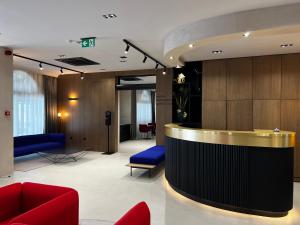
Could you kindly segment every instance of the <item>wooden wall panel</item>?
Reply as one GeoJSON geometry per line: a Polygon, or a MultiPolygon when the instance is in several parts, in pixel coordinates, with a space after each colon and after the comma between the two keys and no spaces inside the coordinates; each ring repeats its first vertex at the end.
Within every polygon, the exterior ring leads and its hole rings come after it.
{"type": "Polygon", "coordinates": [[[226,101],[203,101],[202,107],[202,117],[203,125],[202,123],[203,128],[209,129],[226,130],[226,101]]]}
{"type": "Polygon", "coordinates": [[[273,56],[268,56],[254,57],[253,70],[253,99],[281,99],[281,55],[275,55],[273,56]]]}
{"type": "Polygon", "coordinates": [[[297,134],[296,139],[297,137],[296,143],[296,147],[294,155],[294,177],[296,177],[300,182],[300,115],[300,100],[282,100],[281,105],[281,128],[282,130],[295,131],[297,134]]]}
{"type": "Polygon", "coordinates": [[[226,100],[226,61],[224,60],[213,60],[209,61],[204,61],[203,64],[203,80],[202,78],[203,85],[202,83],[203,90],[202,95],[203,93],[203,100],[226,100]]]}
{"type": "Polygon", "coordinates": [[[290,54],[286,55],[283,55],[282,58],[282,99],[300,99],[300,54],[290,54]]]}
{"type": "Polygon", "coordinates": [[[253,101],[251,100],[230,100],[232,101],[227,101],[227,129],[230,130],[241,130],[239,131],[248,130],[252,130],[253,128],[253,112],[252,114],[253,101]]]}
{"type": "Polygon", "coordinates": [[[90,74],[86,75],[84,80],[80,80],[80,75],[67,75],[58,77],[58,111],[64,114],[68,112],[68,116],[63,116],[61,131],[65,133],[67,138],[67,144],[73,146],[83,146],[90,150],[99,151],[107,151],[107,128],[104,122],[104,113],[108,110],[112,112],[112,124],[110,127],[110,151],[114,152],[118,150],[119,136],[119,128],[118,91],[115,90],[115,77],[121,75],[125,76],[140,75],[157,75],[157,144],[164,144],[164,124],[172,122],[172,70],[169,70],[167,75],[163,76],[161,70],[141,70],[139,71],[127,71],[90,74]],[[78,97],[79,101],[70,102],[67,97],[78,97]]]}
{"type": "Polygon", "coordinates": [[[224,127],[224,121],[220,118],[220,113],[217,109],[219,105],[212,105],[217,103],[205,101],[208,99],[214,99],[221,98],[221,94],[223,90],[220,79],[216,74],[222,74],[223,68],[221,62],[226,63],[226,69],[227,95],[225,100],[227,105],[227,109],[226,122],[228,130],[250,130],[254,128],[261,129],[273,129],[278,126],[281,130],[297,131],[297,143],[295,151],[295,175],[300,182],[300,53],[292,54],[254,57],[208,61],[203,63],[203,95],[205,95],[203,106],[203,124],[205,129],[208,125],[213,128],[224,127]],[[220,90],[213,92],[213,88],[220,88],[220,90]],[[208,114],[213,112],[215,115],[208,114]]]}
{"type": "Polygon", "coordinates": [[[250,57],[246,58],[227,59],[227,99],[230,100],[235,100],[252,99],[252,63],[253,59],[250,57]]]}
{"type": "Polygon", "coordinates": [[[171,70],[168,70],[167,75],[163,75],[159,74],[157,75],[156,94],[156,126],[157,124],[156,131],[156,143],[159,145],[163,145],[164,143],[165,138],[164,125],[172,122],[172,80],[173,76],[171,70]]]}
{"type": "Polygon", "coordinates": [[[270,129],[272,130],[276,128],[280,128],[280,113],[281,107],[280,108],[281,103],[280,100],[254,100],[253,103],[253,128],[256,129],[270,129]]]}

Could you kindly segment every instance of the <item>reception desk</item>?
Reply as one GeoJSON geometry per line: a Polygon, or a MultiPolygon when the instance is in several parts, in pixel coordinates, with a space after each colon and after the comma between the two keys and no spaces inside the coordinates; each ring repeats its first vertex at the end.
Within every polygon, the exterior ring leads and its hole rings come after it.
{"type": "Polygon", "coordinates": [[[165,174],[167,180],[174,190],[187,197],[199,202],[220,208],[241,212],[266,216],[277,217],[286,215],[293,207],[293,154],[295,143],[295,133],[286,131],[274,132],[270,130],[238,131],[228,131],[201,129],[188,125],[165,124],[166,165],[165,174]]]}

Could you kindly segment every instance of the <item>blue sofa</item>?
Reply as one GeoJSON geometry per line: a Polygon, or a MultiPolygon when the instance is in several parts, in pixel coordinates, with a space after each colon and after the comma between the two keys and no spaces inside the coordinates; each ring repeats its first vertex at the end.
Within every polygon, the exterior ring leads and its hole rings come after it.
{"type": "Polygon", "coordinates": [[[32,154],[40,151],[51,150],[63,147],[65,146],[65,135],[63,134],[58,133],[54,133],[52,134],[42,134],[34,135],[22,136],[14,137],[14,156],[17,157],[32,154]]]}

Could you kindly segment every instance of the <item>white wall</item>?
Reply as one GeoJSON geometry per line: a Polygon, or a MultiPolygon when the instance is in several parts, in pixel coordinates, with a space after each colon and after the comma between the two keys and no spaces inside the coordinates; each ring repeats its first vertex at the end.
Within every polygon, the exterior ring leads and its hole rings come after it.
{"type": "Polygon", "coordinates": [[[120,91],[120,125],[125,124],[131,124],[131,90],[123,90],[125,91],[120,91]]]}
{"type": "Polygon", "coordinates": [[[13,171],[13,123],[12,119],[13,87],[13,56],[6,56],[4,53],[5,49],[0,47],[0,177],[5,176],[12,175],[13,171]],[[10,119],[4,116],[6,110],[8,110],[12,113],[10,119]]]}

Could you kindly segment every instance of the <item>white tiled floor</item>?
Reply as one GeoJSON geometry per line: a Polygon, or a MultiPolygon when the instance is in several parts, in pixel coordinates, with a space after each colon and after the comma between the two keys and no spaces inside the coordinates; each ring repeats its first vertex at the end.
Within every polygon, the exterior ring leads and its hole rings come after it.
{"type": "Polygon", "coordinates": [[[94,152],[91,152],[79,162],[64,164],[54,164],[26,172],[15,172],[14,178],[0,179],[1,186],[11,183],[28,181],[73,187],[79,192],[80,198],[80,217],[83,219],[98,219],[111,221],[115,221],[131,207],[136,203],[143,200],[147,202],[151,210],[152,218],[152,225],[197,225],[201,224],[210,225],[241,225],[245,224],[290,225],[300,225],[300,184],[295,184],[295,190],[294,209],[287,217],[281,218],[267,218],[230,212],[213,208],[194,202],[175,193],[166,183],[164,177],[164,172],[160,171],[155,177],[149,179],[145,171],[139,170],[134,171],[133,178],[129,174],[129,169],[125,166],[131,153],[119,153],[109,156],[94,152]]]}
{"type": "Polygon", "coordinates": [[[119,152],[122,153],[129,153],[134,154],[141,151],[151,147],[157,144],[155,139],[144,139],[142,140],[130,140],[123,142],[122,141],[119,145],[119,152]]]}

